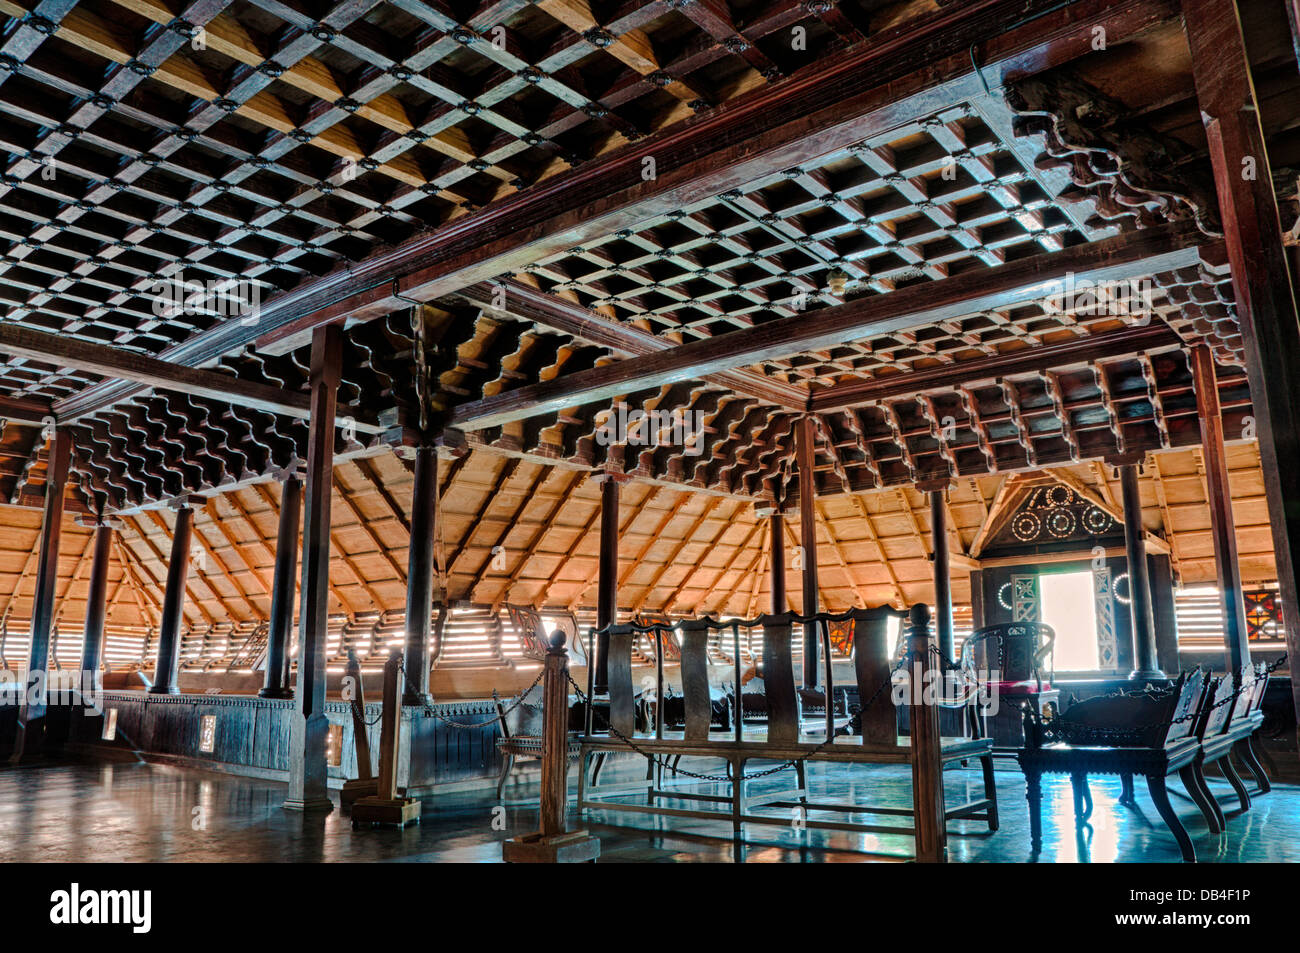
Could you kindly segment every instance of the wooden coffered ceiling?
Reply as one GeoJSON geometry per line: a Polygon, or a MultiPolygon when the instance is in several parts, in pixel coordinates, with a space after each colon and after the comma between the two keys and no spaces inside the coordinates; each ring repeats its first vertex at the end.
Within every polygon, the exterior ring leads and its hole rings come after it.
{"type": "MultiPolygon", "coordinates": [[[[200,493],[211,507],[273,491],[273,476],[306,457],[304,411],[308,332],[326,321],[346,324],[338,472],[365,465],[403,474],[386,450],[432,436],[482,472],[545,475],[537,494],[565,474],[612,468],[634,477],[635,513],[667,497],[742,526],[754,500],[793,499],[793,425],[807,413],[816,418],[816,485],[827,511],[903,494],[914,481],[947,474],[961,487],[1136,450],[1178,459],[1200,440],[1184,346],[1205,341],[1215,354],[1228,433],[1245,432],[1252,409],[1178,5],[1162,0],[824,2],[677,0],[622,4],[564,0],[488,3],[0,0],[0,354],[0,495],[17,506],[40,504],[44,483],[44,422],[52,418],[74,433],[72,509],[115,512],[151,526],[174,498],[200,493]],[[253,282],[263,305],[249,322],[154,308],[156,281],[176,276],[253,282]],[[688,411],[704,424],[699,454],[674,446],[604,446],[596,432],[618,402],[641,410],[688,411]],[[1051,287],[1073,278],[1143,282],[1150,299],[1137,313],[1053,302],[1051,287]],[[426,368],[423,414],[414,380],[426,368]]],[[[1278,194],[1291,215],[1300,161],[1296,63],[1281,2],[1247,4],[1245,25],[1278,194]]],[[[647,580],[647,606],[664,594],[647,580]]]]}

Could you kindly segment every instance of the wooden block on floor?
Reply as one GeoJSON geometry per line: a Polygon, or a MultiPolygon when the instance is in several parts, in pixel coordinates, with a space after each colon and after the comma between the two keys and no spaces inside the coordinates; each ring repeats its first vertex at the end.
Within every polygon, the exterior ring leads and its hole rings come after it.
{"type": "Polygon", "coordinates": [[[346,808],[351,806],[359,799],[365,797],[378,797],[378,778],[369,779],[349,779],[344,782],[340,796],[342,805],[346,808]]]}
{"type": "Polygon", "coordinates": [[[537,833],[507,840],[503,844],[503,860],[508,863],[577,863],[594,861],[600,855],[600,841],[581,830],[550,837],[537,833]]]}
{"type": "Polygon", "coordinates": [[[362,823],[383,824],[391,824],[403,827],[410,823],[419,821],[421,812],[421,802],[415,799],[404,798],[391,800],[382,799],[377,797],[363,797],[354,802],[352,809],[352,819],[354,826],[362,823]]]}

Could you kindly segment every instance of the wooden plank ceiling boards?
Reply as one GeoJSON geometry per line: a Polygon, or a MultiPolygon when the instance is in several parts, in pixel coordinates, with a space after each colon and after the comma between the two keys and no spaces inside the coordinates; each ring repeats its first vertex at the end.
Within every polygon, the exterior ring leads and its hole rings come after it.
{"type": "MultiPolygon", "coordinates": [[[[887,502],[920,480],[952,479],[955,534],[972,543],[996,486],[1008,474],[1066,466],[1086,480],[1093,459],[1153,452],[1174,475],[1201,438],[1185,346],[1204,343],[1214,356],[1226,436],[1247,439],[1254,415],[1226,248],[1179,6],[1165,0],[976,0],[970,3],[573,3],[348,2],[324,7],[318,20],[292,4],[203,1],[173,9],[151,0],[0,2],[0,356],[0,498],[28,508],[42,504],[48,417],[73,436],[69,510],[133,516],[152,546],[127,538],[118,611],[148,626],[162,529],[142,515],[194,494],[211,498],[194,527],[224,568],[191,586],[208,617],[257,621],[274,525],[255,525],[273,478],[308,458],[309,333],[331,322],[342,328],[331,612],[392,611],[401,601],[407,474],[389,450],[437,439],[447,464],[444,568],[455,599],[586,604],[592,498],[584,473],[622,471],[632,534],[676,505],[673,544],[647,548],[628,580],[630,606],[743,610],[762,601],[739,577],[763,563],[749,504],[796,503],[795,429],[811,434],[812,482],[834,546],[818,583],[836,605],[920,597],[928,583],[887,502]],[[618,414],[658,413],[687,426],[669,442],[605,440],[618,414]],[[237,288],[255,307],[232,316],[205,297],[158,306],[160,282],[237,288]],[[499,574],[476,548],[487,539],[529,559],[499,574]],[[495,509],[468,488],[494,484],[511,465],[495,509]],[[1096,296],[1097,281],[1122,282],[1133,298],[1096,296]],[[1133,64],[1156,57],[1165,67],[1147,82],[1133,64]],[[892,549],[887,571],[864,568],[892,549]]],[[[1284,26],[1280,7],[1247,16],[1265,138],[1283,205],[1290,212],[1300,151],[1286,106],[1300,86],[1289,51],[1265,40],[1284,26]]],[[[1198,498],[1166,485],[1170,521],[1198,498]]],[[[1263,552],[1242,541],[1243,576],[1247,565],[1263,552]]]]}

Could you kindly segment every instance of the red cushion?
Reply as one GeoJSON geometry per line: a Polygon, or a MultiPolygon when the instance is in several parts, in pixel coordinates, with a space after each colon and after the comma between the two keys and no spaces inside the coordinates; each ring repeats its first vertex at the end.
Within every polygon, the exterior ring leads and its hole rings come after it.
{"type": "Polygon", "coordinates": [[[1047,691],[1051,689],[1050,684],[1044,680],[1041,684],[1033,680],[1023,681],[1005,681],[992,683],[998,692],[1004,694],[1030,694],[1039,691],[1047,691]]]}

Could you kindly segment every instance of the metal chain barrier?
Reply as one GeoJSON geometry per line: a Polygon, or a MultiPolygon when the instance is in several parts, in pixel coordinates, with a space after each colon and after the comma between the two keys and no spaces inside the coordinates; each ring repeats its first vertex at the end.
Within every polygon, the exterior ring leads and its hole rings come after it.
{"type": "MultiPolygon", "coordinates": [[[[800,758],[784,762],[774,767],[735,778],[729,775],[713,775],[696,773],[679,767],[675,768],[667,764],[661,756],[646,751],[609,723],[609,719],[603,717],[608,731],[635,752],[651,761],[662,770],[666,769],[675,773],[699,780],[711,782],[743,782],[770,776],[787,770],[814,757],[834,744],[837,735],[832,734],[809,753],[800,758]]],[[[893,683],[893,678],[911,658],[906,655],[887,676],[865,704],[860,705],[860,710],[867,710],[893,683]]],[[[566,676],[580,703],[589,706],[590,700],[566,671],[566,676]]],[[[737,690],[737,705],[741,704],[741,693],[737,690]]]]}
{"type": "MultiPolygon", "coordinates": [[[[541,705],[525,702],[526,697],[542,682],[545,671],[544,667],[539,670],[535,679],[528,687],[517,694],[500,712],[493,715],[491,719],[476,723],[465,723],[456,721],[438,713],[428,704],[423,706],[426,714],[455,729],[464,730],[476,729],[499,722],[504,726],[504,718],[521,706],[533,710],[541,709],[541,705]]],[[[403,655],[399,674],[405,676],[405,658],[403,655]]],[[[492,699],[499,701],[495,688],[492,699]]],[[[432,704],[437,704],[436,699],[432,699],[432,704]]]]}
{"type": "MultiPolygon", "coordinates": [[[[1063,740],[1066,733],[1072,731],[1100,738],[1115,738],[1134,739],[1146,734],[1191,720],[1199,716],[1203,710],[1199,708],[1171,720],[1131,727],[1115,727],[1093,726],[1058,717],[1045,722],[1039,720],[1037,713],[1028,709],[1048,738],[1063,740]]],[[[1230,704],[1242,695],[1247,686],[1241,685],[1225,698],[1212,704],[1208,710],[1212,711],[1230,704]]],[[[1286,663],[1288,655],[1284,655],[1266,667],[1258,677],[1266,678],[1286,663]]],[[[1127,693],[1120,692],[1098,697],[1120,697],[1127,693]]],[[[1252,691],[1254,687],[1253,681],[1250,686],[1252,691]]]]}

